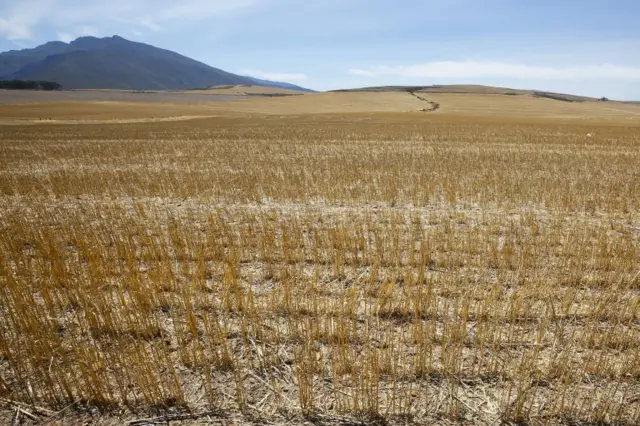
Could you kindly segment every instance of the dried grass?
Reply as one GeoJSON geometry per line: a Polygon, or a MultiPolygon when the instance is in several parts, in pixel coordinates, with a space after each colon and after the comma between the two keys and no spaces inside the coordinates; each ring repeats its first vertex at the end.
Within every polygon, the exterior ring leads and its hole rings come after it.
{"type": "Polygon", "coordinates": [[[67,415],[98,407],[107,420],[147,415],[146,422],[215,418],[238,422],[393,423],[427,423],[638,424],[640,417],[640,132],[622,122],[597,124],[442,116],[368,115],[232,118],[120,125],[7,127],[0,134],[0,398],[15,409],[39,406],[54,412],[73,405],[67,415]]]}

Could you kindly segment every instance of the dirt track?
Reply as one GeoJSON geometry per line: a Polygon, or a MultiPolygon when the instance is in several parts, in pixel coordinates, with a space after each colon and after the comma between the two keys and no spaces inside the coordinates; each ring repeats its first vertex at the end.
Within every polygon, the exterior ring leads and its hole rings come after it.
{"type": "Polygon", "coordinates": [[[430,106],[430,107],[422,109],[421,108],[421,112],[432,112],[437,110],[440,108],[440,104],[432,101],[430,101],[418,95],[414,92],[413,91],[409,91],[410,94],[420,100],[427,102],[430,106]]]}

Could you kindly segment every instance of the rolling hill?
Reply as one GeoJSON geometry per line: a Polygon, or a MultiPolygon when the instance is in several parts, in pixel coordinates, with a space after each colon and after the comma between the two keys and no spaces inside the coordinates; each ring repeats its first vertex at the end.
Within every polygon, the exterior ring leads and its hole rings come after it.
{"type": "Polygon", "coordinates": [[[485,95],[527,96],[538,98],[545,98],[559,101],[572,102],[601,101],[601,99],[583,96],[536,90],[526,90],[501,87],[478,85],[430,85],[428,86],[378,86],[350,89],[337,90],[334,92],[406,92],[416,94],[462,94],[485,95]]]}
{"type": "Polygon", "coordinates": [[[82,37],[69,43],[57,42],[50,42],[32,49],[0,53],[0,79],[39,80],[55,81],[69,89],[90,89],[173,90],[201,88],[219,85],[259,85],[306,91],[310,90],[285,83],[256,79],[227,72],[168,50],[141,43],[130,41],[118,36],[104,38],[82,37]]]}

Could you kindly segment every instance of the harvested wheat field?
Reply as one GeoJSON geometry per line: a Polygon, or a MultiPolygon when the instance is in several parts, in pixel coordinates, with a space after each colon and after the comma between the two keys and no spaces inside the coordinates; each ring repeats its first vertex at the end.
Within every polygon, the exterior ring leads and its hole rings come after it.
{"type": "Polygon", "coordinates": [[[0,423],[63,425],[234,424],[425,424],[638,425],[640,416],[640,107],[614,103],[576,102],[492,95],[432,94],[440,109],[423,113],[424,102],[406,93],[340,93],[236,101],[206,105],[126,104],[73,104],[1,106],[0,136],[0,423]],[[39,123],[44,114],[56,123],[39,123]]]}

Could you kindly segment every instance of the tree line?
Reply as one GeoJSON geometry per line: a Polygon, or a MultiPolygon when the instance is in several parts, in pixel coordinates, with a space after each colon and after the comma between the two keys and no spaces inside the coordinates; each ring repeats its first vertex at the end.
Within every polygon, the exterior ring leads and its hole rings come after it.
{"type": "Polygon", "coordinates": [[[48,81],[19,80],[18,80],[0,80],[0,89],[15,90],[40,90],[49,91],[58,90],[62,89],[62,86],[56,82],[48,81]]]}

